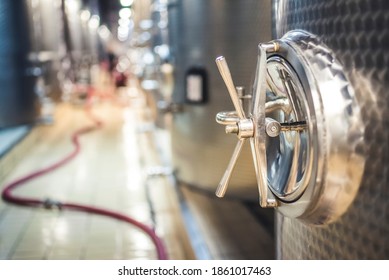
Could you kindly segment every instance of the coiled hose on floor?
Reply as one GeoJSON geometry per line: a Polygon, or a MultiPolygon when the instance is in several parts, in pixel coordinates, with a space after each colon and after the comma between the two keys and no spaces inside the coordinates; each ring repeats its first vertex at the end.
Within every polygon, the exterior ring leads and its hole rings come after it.
{"type": "Polygon", "coordinates": [[[163,260],[168,259],[167,253],[161,239],[156,234],[154,230],[148,226],[130,217],[120,213],[101,208],[67,202],[62,202],[49,199],[43,200],[20,196],[17,196],[12,193],[13,190],[34,179],[57,169],[70,161],[78,155],[81,149],[79,138],[82,135],[102,127],[102,122],[93,115],[90,110],[90,103],[88,99],[85,109],[88,115],[93,121],[94,125],[84,127],[74,132],[71,138],[72,143],[74,147],[73,151],[57,162],[45,168],[35,171],[16,180],[6,185],[2,193],[3,200],[7,202],[22,206],[39,207],[43,207],[47,209],[57,208],[61,210],[67,209],[91,213],[112,218],[126,222],[133,225],[141,230],[149,236],[155,245],[158,257],[158,259],[163,260]]]}

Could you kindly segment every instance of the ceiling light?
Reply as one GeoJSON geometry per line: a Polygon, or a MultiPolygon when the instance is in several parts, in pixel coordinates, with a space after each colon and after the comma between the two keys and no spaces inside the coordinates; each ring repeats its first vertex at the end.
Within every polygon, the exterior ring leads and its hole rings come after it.
{"type": "Polygon", "coordinates": [[[127,18],[131,17],[132,13],[132,12],[130,8],[123,8],[119,10],[119,14],[120,18],[127,18]]]}
{"type": "Polygon", "coordinates": [[[120,0],[121,5],[124,6],[131,6],[133,4],[133,0],[120,0]]]}

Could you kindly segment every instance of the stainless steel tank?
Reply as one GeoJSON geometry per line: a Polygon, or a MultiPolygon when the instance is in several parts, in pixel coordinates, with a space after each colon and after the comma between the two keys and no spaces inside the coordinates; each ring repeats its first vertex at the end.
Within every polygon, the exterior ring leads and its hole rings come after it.
{"type": "Polygon", "coordinates": [[[366,163],[357,196],[344,215],[333,223],[319,227],[307,224],[297,219],[285,217],[281,214],[277,214],[277,257],[281,259],[389,259],[389,253],[389,152],[388,148],[389,136],[388,110],[389,104],[388,92],[389,84],[389,1],[352,0],[348,1],[306,0],[276,0],[273,4],[273,38],[280,38],[288,31],[299,29],[308,31],[316,35],[333,51],[343,67],[345,75],[354,89],[356,98],[359,104],[365,128],[363,138],[363,144],[357,148],[363,150],[366,156],[366,163]]]}
{"type": "Polygon", "coordinates": [[[0,99],[0,127],[2,127],[34,122],[38,114],[38,108],[37,97],[34,89],[36,85],[37,77],[41,75],[40,69],[36,68],[35,65],[28,60],[28,55],[33,47],[30,39],[27,35],[29,28],[27,18],[28,18],[26,2],[23,1],[4,0],[0,2],[0,99]]]}
{"type": "Polygon", "coordinates": [[[66,27],[68,34],[68,50],[70,56],[72,67],[75,71],[74,76],[75,82],[82,84],[91,84],[91,66],[98,63],[98,59],[99,43],[97,35],[97,29],[100,23],[100,18],[97,12],[97,1],[90,1],[86,3],[81,0],[64,1],[64,8],[66,16],[66,27]]]}
{"type": "Polygon", "coordinates": [[[59,100],[61,95],[61,90],[58,78],[58,73],[60,70],[60,60],[65,54],[63,31],[63,17],[61,9],[61,1],[59,0],[52,1],[36,0],[25,0],[28,10],[28,20],[29,30],[28,34],[32,43],[32,46],[29,55],[29,60],[42,70],[42,77],[45,83],[45,96],[55,100],[59,100]]]}
{"type": "MultiPolygon", "coordinates": [[[[222,53],[229,57],[230,66],[237,70],[232,73],[237,86],[246,86],[248,94],[254,80],[255,60],[257,45],[260,41],[269,40],[271,36],[271,1],[248,0],[244,1],[207,0],[181,1],[169,1],[169,37],[175,71],[175,88],[173,96],[173,101],[184,105],[183,112],[175,114],[172,126],[172,147],[174,162],[179,180],[191,185],[214,192],[227,165],[235,143],[233,137],[226,138],[223,129],[214,122],[216,113],[224,109],[232,108],[225,85],[219,75],[214,58],[222,53]]],[[[233,196],[257,201],[257,192],[256,181],[250,152],[248,147],[242,153],[242,157],[235,170],[227,196],[233,196]]]]}

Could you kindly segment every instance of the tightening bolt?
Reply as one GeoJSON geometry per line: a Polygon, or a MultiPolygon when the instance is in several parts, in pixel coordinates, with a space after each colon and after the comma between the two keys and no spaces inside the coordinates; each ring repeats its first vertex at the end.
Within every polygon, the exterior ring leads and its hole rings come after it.
{"type": "Polygon", "coordinates": [[[270,118],[266,118],[266,132],[269,137],[276,137],[280,134],[281,128],[281,124],[277,121],[270,118]]]}

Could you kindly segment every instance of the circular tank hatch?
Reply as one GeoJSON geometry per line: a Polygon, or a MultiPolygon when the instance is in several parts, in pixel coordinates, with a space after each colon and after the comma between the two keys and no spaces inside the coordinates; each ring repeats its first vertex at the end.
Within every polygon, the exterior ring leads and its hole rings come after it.
{"type": "Polygon", "coordinates": [[[236,110],[234,114],[227,112],[218,113],[216,120],[220,123],[226,125],[226,133],[236,133],[239,140],[230,162],[217,190],[217,196],[222,197],[226,191],[233,170],[243,144],[249,138],[258,182],[260,206],[265,207],[275,207],[286,216],[300,219],[307,223],[320,225],[332,222],[342,215],[352,202],[358,190],[364,169],[365,157],[363,152],[357,148],[363,140],[364,126],[360,113],[360,109],[353,90],[344,73],[342,66],[330,49],[315,36],[302,30],[288,32],[281,39],[259,45],[259,50],[255,81],[252,94],[252,104],[250,112],[244,112],[235,89],[225,58],[219,56],[216,61],[236,110]]]}
{"type": "MultiPolygon", "coordinates": [[[[269,189],[281,200],[287,202],[295,201],[304,191],[309,180],[310,172],[313,163],[309,161],[312,157],[309,144],[309,134],[307,129],[297,131],[292,130],[279,133],[278,137],[267,137],[266,145],[267,167],[267,174],[269,189]]],[[[304,90],[295,72],[284,58],[277,56],[272,56],[267,61],[267,72],[266,81],[267,85],[266,94],[266,116],[275,120],[281,124],[306,123],[307,119],[307,109],[304,100],[304,90]]]]}

